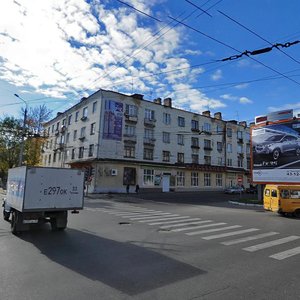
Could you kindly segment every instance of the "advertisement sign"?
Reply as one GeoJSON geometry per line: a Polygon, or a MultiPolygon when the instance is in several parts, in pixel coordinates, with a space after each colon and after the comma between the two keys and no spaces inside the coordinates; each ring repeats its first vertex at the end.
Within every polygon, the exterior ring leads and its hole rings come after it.
{"type": "Polygon", "coordinates": [[[122,133],[123,111],[123,103],[117,102],[110,100],[105,100],[104,117],[103,135],[103,139],[114,140],[122,141],[122,133]]]}
{"type": "Polygon", "coordinates": [[[300,184],[300,119],[291,119],[293,120],[282,122],[274,123],[270,125],[264,125],[252,128],[251,132],[252,144],[252,168],[253,182],[258,183],[289,183],[300,184]]]}

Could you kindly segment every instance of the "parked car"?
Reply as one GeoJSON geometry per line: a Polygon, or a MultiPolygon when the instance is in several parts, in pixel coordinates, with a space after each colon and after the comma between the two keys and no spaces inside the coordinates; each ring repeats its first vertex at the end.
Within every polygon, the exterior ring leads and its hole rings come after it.
{"type": "Polygon", "coordinates": [[[251,186],[248,188],[246,188],[245,192],[249,194],[257,194],[257,186],[251,186]]]}
{"type": "Polygon", "coordinates": [[[281,134],[276,134],[269,137],[264,141],[260,143],[256,144],[256,145],[253,150],[255,155],[256,154],[264,154],[271,155],[273,159],[273,160],[277,160],[282,156],[283,156],[287,154],[294,153],[298,156],[300,156],[300,139],[296,136],[288,134],[283,133],[281,134]]]}
{"type": "Polygon", "coordinates": [[[225,189],[225,193],[228,194],[237,194],[244,193],[245,189],[243,187],[239,186],[234,186],[236,187],[230,187],[225,189]]]}

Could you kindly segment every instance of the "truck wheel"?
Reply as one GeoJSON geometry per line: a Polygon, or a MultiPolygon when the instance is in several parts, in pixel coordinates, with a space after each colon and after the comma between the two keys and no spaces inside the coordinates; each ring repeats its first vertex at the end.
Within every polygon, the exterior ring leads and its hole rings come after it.
{"type": "Polygon", "coordinates": [[[19,232],[18,223],[20,222],[19,218],[20,220],[20,215],[17,211],[13,211],[12,213],[11,226],[11,232],[14,234],[18,234],[19,232]]]}
{"type": "Polygon", "coordinates": [[[296,209],[294,213],[295,217],[300,218],[300,209],[296,209]]]}
{"type": "Polygon", "coordinates": [[[57,224],[57,218],[52,218],[50,219],[51,229],[53,231],[63,231],[66,227],[67,226],[62,226],[58,227],[57,224]]]}
{"type": "Polygon", "coordinates": [[[10,213],[10,212],[5,211],[5,208],[3,211],[3,217],[5,221],[9,221],[10,213]]]}

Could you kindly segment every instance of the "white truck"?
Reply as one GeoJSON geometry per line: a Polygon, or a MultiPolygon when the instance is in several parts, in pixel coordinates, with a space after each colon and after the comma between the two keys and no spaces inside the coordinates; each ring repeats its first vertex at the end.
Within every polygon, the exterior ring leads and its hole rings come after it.
{"type": "Polygon", "coordinates": [[[25,166],[16,168],[10,169],[8,173],[7,188],[7,195],[4,203],[3,216],[5,220],[9,220],[11,214],[11,230],[13,234],[29,229],[31,223],[41,223],[50,222],[53,231],[66,229],[67,223],[68,209],[77,214],[79,209],[83,209],[84,189],[84,172],[76,169],[56,168],[34,167],[25,166]]]}

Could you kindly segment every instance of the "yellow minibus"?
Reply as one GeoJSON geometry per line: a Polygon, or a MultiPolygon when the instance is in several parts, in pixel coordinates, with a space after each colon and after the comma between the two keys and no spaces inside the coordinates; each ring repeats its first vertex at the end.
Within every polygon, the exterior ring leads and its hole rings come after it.
{"type": "Polygon", "coordinates": [[[266,185],[264,192],[264,209],[276,212],[280,214],[289,216],[293,215],[300,218],[300,185],[266,185]]]}

